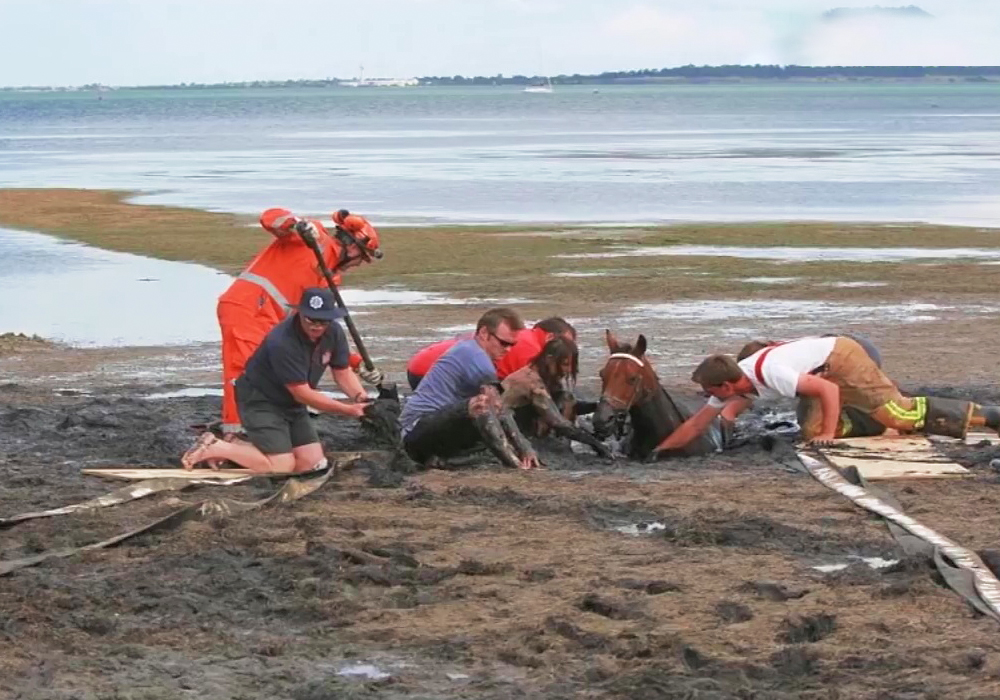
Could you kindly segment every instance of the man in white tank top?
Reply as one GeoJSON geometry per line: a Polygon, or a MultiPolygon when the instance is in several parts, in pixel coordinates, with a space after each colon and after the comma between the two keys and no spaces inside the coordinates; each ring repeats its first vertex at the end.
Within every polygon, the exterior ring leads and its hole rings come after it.
{"type": "Polygon", "coordinates": [[[691,376],[711,397],[707,403],[658,446],[654,452],[680,448],[702,433],[728,404],[732,417],[749,407],[756,398],[809,397],[818,402],[820,409],[811,425],[803,426],[803,438],[815,445],[829,444],[833,439],[851,434],[851,427],[842,418],[842,408],[850,405],[886,427],[905,432],[915,431],[964,438],[970,425],[984,425],[1000,431],[1000,407],[985,407],[966,401],[933,397],[905,397],[856,340],[842,336],[806,337],[768,346],[738,362],[730,356],[720,354],[707,357],[691,376]]]}

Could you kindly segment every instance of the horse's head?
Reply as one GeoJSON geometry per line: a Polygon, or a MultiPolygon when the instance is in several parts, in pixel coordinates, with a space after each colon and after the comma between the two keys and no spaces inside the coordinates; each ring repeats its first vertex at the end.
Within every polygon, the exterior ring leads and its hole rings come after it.
{"type": "Polygon", "coordinates": [[[645,357],[646,345],[646,338],[640,334],[635,345],[621,344],[610,330],[606,330],[606,340],[610,355],[600,373],[602,384],[602,393],[593,417],[593,424],[595,435],[602,439],[610,434],[617,420],[623,421],[631,408],[648,400],[659,390],[659,383],[655,373],[645,357]]]}

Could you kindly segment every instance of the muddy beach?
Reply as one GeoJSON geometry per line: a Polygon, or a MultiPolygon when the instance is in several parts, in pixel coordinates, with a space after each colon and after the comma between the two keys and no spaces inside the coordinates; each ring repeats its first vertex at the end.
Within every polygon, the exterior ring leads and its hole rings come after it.
{"type": "MultiPolygon", "coordinates": [[[[0,579],[3,696],[15,698],[435,698],[585,697],[630,698],[986,698],[1000,694],[1000,648],[995,621],[980,616],[937,580],[927,562],[906,559],[881,522],[796,470],[790,434],[761,413],[743,422],[745,445],[729,453],[677,461],[665,466],[605,462],[552,442],[541,451],[549,469],[530,474],[507,471],[484,455],[455,470],[416,472],[374,451],[303,500],[263,511],[205,519],[104,549],[48,561],[0,579]]],[[[148,400],[176,385],[110,385],[86,394],[8,383],[0,387],[0,515],[77,503],[113,490],[121,484],[79,475],[82,466],[169,466],[219,406],[216,396],[148,400]]],[[[200,486],[107,508],[26,522],[0,530],[0,562],[104,540],[212,495],[252,502],[280,487],[266,479],[230,486],[200,486]]],[[[991,445],[958,450],[975,475],[966,480],[911,482],[889,487],[908,513],[972,549],[995,548],[1000,478],[989,464],[1000,448],[991,445]]],[[[385,449],[384,440],[354,422],[318,418],[322,438],[330,451],[385,449]]],[[[979,389],[975,398],[996,400],[1000,391],[979,389]]]]}
{"type": "MultiPolygon", "coordinates": [[[[311,494],[293,503],[196,519],[110,547],[47,560],[0,577],[0,698],[292,698],[741,698],[1000,698],[999,628],[943,585],[926,561],[907,558],[879,520],[798,470],[786,405],[761,408],[740,423],[740,447],[724,453],[652,465],[604,461],[554,440],[542,444],[545,472],[515,473],[477,455],[455,469],[420,472],[392,456],[383,437],[356,424],[323,416],[317,426],[328,450],[366,453],[311,494]]],[[[1000,331],[995,231],[938,227],[895,228],[815,224],[762,227],[691,226],[625,231],[394,230],[385,262],[350,279],[363,291],[414,291],[437,303],[360,306],[356,317],[379,365],[402,384],[405,359],[424,342],[458,332],[484,307],[513,294],[526,317],[565,314],[581,331],[582,394],[595,395],[605,327],[628,339],[645,332],[661,379],[682,391],[694,361],[709,351],[734,351],[747,339],[849,329],[874,339],[903,389],[994,402],[1000,400],[994,341],[1000,331]],[[724,244],[844,247],[845,236],[857,245],[901,249],[897,257],[860,247],[854,259],[799,260],[685,255],[682,259],[657,257],[661,247],[724,244]],[[942,241],[973,253],[943,260],[942,241]]],[[[219,416],[217,343],[148,347],[70,347],[29,336],[0,336],[0,518],[77,503],[112,492],[123,484],[81,475],[82,467],[174,467],[201,425],[219,416]]],[[[202,263],[233,273],[260,243],[238,220],[219,230],[221,214],[123,204],[121,195],[71,191],[54,198],[0,192],[39,220],[2,223],[68,236],[104,247],[202,263]],[[178,235],[131,236],[139,225],[153,233],[178,235]]],[[[211,498],[254,503],[283,487],[266,479],[164,492],[112,507],[31,520],[0,528],[0,564],[104,541],[211,498]]],[[[996,440],[947,452],[974,473],[965,479],[896,482],[884,487],[920,522],[980,553],[1000,548],[1000,475],[990,464],[1000,453],[996,440]]]]}

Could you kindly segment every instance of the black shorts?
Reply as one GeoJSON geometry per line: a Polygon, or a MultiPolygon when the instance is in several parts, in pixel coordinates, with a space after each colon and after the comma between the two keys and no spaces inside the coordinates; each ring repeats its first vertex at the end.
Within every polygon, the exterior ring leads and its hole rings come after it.
{"type": "Polygon", "coordinates": [[[291,453],[294,448],[314,443],[319,443],[319,437],[306,407],[302,405],[290,408],[284,408],[275,405],[254,388],[241,377],[235,384],[235,391],[239,415],[244,430],[250,442],[266,455],[271,455],[291,453]]]}
{"type": "Polygon", "coordinates": [[[432,457],[446,459],[482,444],[482,437],[472,418],[468,413],[468,401],[466,400],[433,413],[422,416],[411,430],[403,437],[403,445],[408,455],[417,463],[422,464],[432,457]]]}

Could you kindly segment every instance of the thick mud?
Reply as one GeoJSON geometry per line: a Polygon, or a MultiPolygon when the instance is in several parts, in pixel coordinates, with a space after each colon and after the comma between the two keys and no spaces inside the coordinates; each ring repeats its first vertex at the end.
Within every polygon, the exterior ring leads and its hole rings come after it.
{"type": "MultiPolygon", "coordinates": [[[[451,470],[420,471],[392,450],[390,411],[368,424],[318,417],[320,435],[330,451],[365,451],[364,457],[303,501],[242,514],[215,517],[15,572],[0,580],[0,698],[142,698],[534,698],[983,698],[1000,696],[1000,628],[938,582],[926,562],[906,559],[881,522],[797,470],[785,413],[763,410],[740,424],[738,448],[721,454],[650,464],[605,461],[555,440],[540,443],[546,470],[526,474],[502,468],[483,452],[451,470]],[[842,562],[849,566],[825,574],[814,566],[842,562]],[[898,563],[875,569],[864,560],[877,558],[898,563]]],[[[178,466],[180,453],[218,412],[218,398],[141,399],[168,387],[112,386],[92,395],[0,386],[0,516],[65,505],[107,493],[121,484],[80,475],[85,466],[178,466]]],[[[262,478],[238,485],[197,487],[103,509],[25,522],[0,531],[0,562],[95,542],[147,523],[213,494],[247,501],[265,497],[281,485],[262,478]]],[[[989,465],[1000,452],[995,442],[950,450],[975,473],[968,479],[887,485],[909,514],[970,548],[997,549],[1000,474],[989,465]]],[[[976,398],[993,401],[997,394],[980,390],[976,398]]]]}

